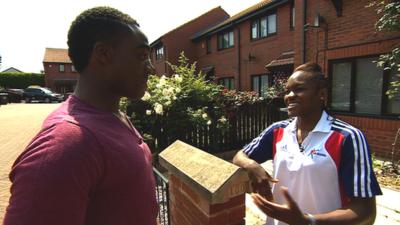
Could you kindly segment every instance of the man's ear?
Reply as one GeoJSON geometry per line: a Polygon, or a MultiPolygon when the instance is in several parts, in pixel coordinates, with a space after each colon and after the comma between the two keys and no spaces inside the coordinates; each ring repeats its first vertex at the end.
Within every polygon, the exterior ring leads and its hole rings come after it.
{"type": "Polygon", "coordinates": [[[92,53],[92,57],[95,61],[101,65],[107,65],[113,62],[114,50],[111,45],[103,42],[98,42],[94,45],[92,53]]]}

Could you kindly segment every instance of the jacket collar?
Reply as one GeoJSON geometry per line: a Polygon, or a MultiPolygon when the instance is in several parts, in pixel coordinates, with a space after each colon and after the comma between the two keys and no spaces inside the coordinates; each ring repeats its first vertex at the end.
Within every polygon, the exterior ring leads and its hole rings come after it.
{"type": "MultiPolygon", "coordinates": [[[[316,132],[320,132],[327,133],[331,131],[332,116],[331,118],[324,110],[321,115],[320,119],[314,128],[310,133],[316,132]]],[[[297,127],[297,117],[294,118],[294,119],[287,127],[288,130],[293,133],[296,133],[297,127]]]]}

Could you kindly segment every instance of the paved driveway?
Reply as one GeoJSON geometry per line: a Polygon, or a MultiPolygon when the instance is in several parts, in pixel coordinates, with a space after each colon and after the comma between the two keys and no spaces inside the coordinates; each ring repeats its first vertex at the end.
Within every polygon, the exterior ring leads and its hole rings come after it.
{"type": "Polygon", "coordinates": [[[40,129],[42,122],[49,113],[59,106],[59,104],[38,104],[40,103],[24,104],[19,104],[1,105],[0,110],[0,224],[2,224],[3,219],[6,207],[7,207],[10,194],[9,192],[10,184],[8,177],[11,167],[14,161],[33,137],[40,129]]]}

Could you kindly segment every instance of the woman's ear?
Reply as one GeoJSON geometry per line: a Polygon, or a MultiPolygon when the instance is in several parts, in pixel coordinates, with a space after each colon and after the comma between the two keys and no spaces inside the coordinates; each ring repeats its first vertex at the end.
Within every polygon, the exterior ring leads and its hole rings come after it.
{"type": "Polygon", "coordinates": [[[319,95],[320,99],[323,103],[324,106],[326,106],[328,98],[328,90],[325,88],[321,89],[320,88],[319,95]]]}

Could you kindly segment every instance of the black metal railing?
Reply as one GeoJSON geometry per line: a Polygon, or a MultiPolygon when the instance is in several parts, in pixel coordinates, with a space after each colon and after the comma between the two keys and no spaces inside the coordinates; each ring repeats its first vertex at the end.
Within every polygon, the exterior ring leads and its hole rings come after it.
{"type": "MultiPolygon", "coordinates": [[[[196,125],[174,126],[169,125],[170,121],[165,121],[164,124],[157,124],[157,126],[153,126],[151,131],[147,132],[152,135],[153,140],[146,140],[147,143],[154,152],[159,152],[163,150],[178,139],[196,147],[204,150],[212,154],[228,151],[240,149],[246,144],[259,135],[263,130],[274,122],[289,118],[288,117],[286,112],[280,111],[279,107],[263,102],[250,105],[243,105],[234,110],[229,111],[227,117],[228,119],[229,129],[223,131],[217,128],[214,123],[209,126],[196,125]],[[169,130],[173,127],[173,131],[169,130]]],[[[172,124],[177,124],[174,120],[172,124]]]]}
{"type": "Polygon", "coordinates": [[[154,175],[156,182],[156,195],[157,201],[159,205],[159,213],[158,218],[161,225],[169,225],[170,223],[169,203],[168,180],[163,174],[154,167],[153,168],[154,175]]]}

